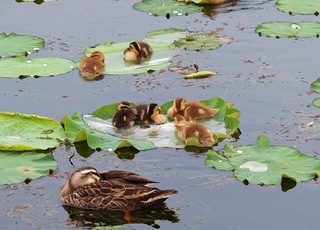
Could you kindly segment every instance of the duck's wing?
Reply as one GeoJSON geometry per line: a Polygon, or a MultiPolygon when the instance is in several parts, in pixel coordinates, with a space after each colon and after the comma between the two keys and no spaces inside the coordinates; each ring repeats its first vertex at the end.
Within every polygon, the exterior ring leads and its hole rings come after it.
{"type": "Polygon", "coordinates": [[[109,171],[101,172],[100,175],[103,181],[104,180],[117,179],[125,183],[125,182],[135,184],[139,184],[146,185],[148,184],[159,183],[154,181],[144,178],[135,173],[126,171],[114,170],[109,171]]]}

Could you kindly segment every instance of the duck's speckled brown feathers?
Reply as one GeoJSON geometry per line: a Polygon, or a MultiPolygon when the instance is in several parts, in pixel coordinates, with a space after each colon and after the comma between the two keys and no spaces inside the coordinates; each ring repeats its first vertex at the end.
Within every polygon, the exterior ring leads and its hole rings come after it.
{"type": "Polygon", "coordinates": [[[137,113],[137,117],[136,120],[138,123],[153,124],[163,124],[166,122],[166,118],[162,112],[160,108],[157,104],[153,103],[149,104],[141,104],[134,107],[137,113]]]}
{"type": "Polygon", "coordinates": [[[95,51],[89,56],[91,57],[85,57],[80,60],[79,68],[81,76],[88,76],[101,74],[105,66],[105,59],[104,54],[100,51],[95,51]]]}
{"type": "Polygon", "coordinates": [[[133,126],[136,119],[136,110],[132,109],[132,108],[129,102],[125,101],[122,101],[118,106],[118,108],[116,112],[113,117],[112,122],[113,126],[119,129],[128,129],[133,126]]]}
{"type": "Polygon", "coordinates": [[[60,196],[60,200],[67,205],[85,209],[106,210],[137,210],[160,205],[169,197],[177,193],[175,190],[162,190],[145,186],[146,183],[150,183],[154,182],[141,177],[137,174],[123,171],[116,172],[116,171],[98,173],[93,167],[85,167],[77,170],[69,177],[67,185],[63,189],[60,196]],[[96,172],[101,177],[96,177],[93,182],[86,184],[81,183],[95,174],[92,172],[96,172]]]}

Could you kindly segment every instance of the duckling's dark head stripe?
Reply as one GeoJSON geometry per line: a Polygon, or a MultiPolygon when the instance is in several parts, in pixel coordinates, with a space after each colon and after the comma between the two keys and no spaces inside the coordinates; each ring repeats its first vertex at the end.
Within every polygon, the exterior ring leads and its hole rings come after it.
{"type": "Polygon", "coordinates": [[[158,106],[157,104],[153,103],[151,103],[148,107],[147,113],[148,111],[148,116],[154,115],[152,114],[155,113],[158,106]]]}
{"type": "Polygon", "coordinates": [[[123,101],[119,104],[118,109],[120,110],[131,109],[132,108],[129,102],[125,101],[123,101]]]}
{"type": "Polygon", "coordinates": [[[139,53],[141,49],[139,44],[137,42],[133,42],[129,44],[133,46],[134,46],[135,50],[136,49],[139,53]]]}

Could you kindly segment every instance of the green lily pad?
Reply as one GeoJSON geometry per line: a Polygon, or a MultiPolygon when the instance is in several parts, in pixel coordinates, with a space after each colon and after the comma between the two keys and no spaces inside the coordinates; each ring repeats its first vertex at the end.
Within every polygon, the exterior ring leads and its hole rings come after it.
{"type": "Polygon", "coordinates": [[[146,12],[155,16],[166,16],[167,18],[173,16],[177,16],[186,15],[199,12],[200,11],[202,7],[197,5],[193,3],[188,3],[178,2],[174,0],[142,0],[142,1],[133,5],[134,9],[139,11],[146,12]]]}
{"type": "Polygon", "coordinates": [[[49,148],[54,148],[59,146],[62,141],[66,138],[64,131],[60,124],[56,121],[52,119],[46,117],[42,117],[34,115],[30,115],[17,113],[4,112],[0,112],[0,150],[9,151],[40,150],[45,150],[49,148]]]}
{"type": "Polygon", "coordinates": [[[151,42],[166,43],[164,44],[172,45],[175,40],[181,39],[185,38],[185,37],[187,34],[184,30],[180,29],[172,28],[168,28],[170,29],[161,29],[153,31],[148,32],[146,35],[146,39],[143,40],[148,43],[151,42]]]}
{"type": "Polygon", "coordinates": [[[139,64],[132,63],[130,62],[126,62],[123,57],[123,52],[128,46],[131,41],[127,42],[113,43],[106,42],[102,45],[99,45],[93,48],[88,48],[86,51],[86,55],[89,56],[93,51],[99,50],[105,54],[105,61],[106,65],[105,69],[104,74],[120,75],[125,74],[135,74],[146,73],[152,70],[159,70],[163,69],[167,67],[171,64],[169,61],[177,52],[174,50],[167,44],[160,42],[147,42],[153,50],[153,53],[150,59],[143,61],[139,64]]]}
{"type": "Polygon", "coordinates": [[[319,107],[320,107],[320,98],[317,98],[313,100],[312,103],[314,106],[319,107]]]}
{"type": "MultiPolygon", "coordinates": [[[[184,148],[185,146],[182,140],[176,137],[174,124],[171,122],[167,122],[162,125],[151,125],[150,128],[142,129],[138,126],[134,126],[128,130],[120,131],[116,129],[112,126],[112,118],[117,109],[118,103],[104,106],[96,110],[90,115],[82,115],[76,112],[71,117],[67,115],[63,118],[62,122],[64,125],[66,134],[71,141],[74,142],[87,141],[89,147],[93,149],[99,148],[111,151],[125,147],[133,147],[139,150],[145,150],[153,148],[160,148],[164,147],[175,148],[184,148]]],[[[214,119],[208,119],[201,121],[213,132],[213,136],[216,142],[226,138],[232,138],[232,135],[237,131],[240,124],[239,120],[237,119],[240,115],[240,111],[234,108],[228,103],[220,98],[216,97],[212,99],[202,101],[200,102],[212,108],[219,108],[219,111],[214,119]]],[[[205,147],[193,138],[187,140],[186,146],[205,147]]],[[[164,103],[161,107],[164,113],[171,107],[173,102],[164,103]]]]}
{"type": "Polygon", "coordinates": [[[54,159],[52,153],[45,154],[47,153],[28,152],[14,152],[0,151],[0,159],[1,157],[0,166],[0,174],[2,175],[0,178],[0,185],[20,183],[24,181],[29,181],[49,174],[57,168],[57,163],[54,159]]]}
{"type": "Polygon", "coordinates": [[[81,113],[75,112],[71,117],[67,115],[63,118],[62,123],[64,124],[65,132],[68,137],[72,143],[75,142],[87,141],[89,147],[93,149],[100,148],[104,150],[111,151],[125,147],[133,147],[139,150],[145,150],[155,148],[155,146],[151,143],[146,141],[134,140],[128,140],[109,135],[110,134],[103,133],[93,129],[84,122],[81,113]]]}
{"type": "Polygon", "coordinates": [[[218,152],[208,151],[206,162],[208,166],[221,170],[234,170],[234,175],[238,180],[247,182],[251,184],[281,184],[283,178],[288,178],[297,182],[306,181],[314,178],[318,176],[320,172],[320,161],[300,152],[294,148],[286,146],[270,146],[270,140],[265,136],[259,135],[255,144],[251,146],[243,146],[235,147],[231,144],[227,144],[218,152]]]}
{"type": "Polygon", "coordinates": [[[207,33],[205,34],[188,34],[183,38],[181,38],[177,40],[175,40],[173,44],[178,47],[181,47],[188,50],[198,50],[196,51],[205,50],[210,50],[219,48],[221,45],[221,43],[229,43],[230,41],[231,40],[225,38],[221,38],[215,33],[207,33]]]}
{"type": "Polygon", "coordinates": [[[229,0],[179,0],[177,1],[184,2],[193,2],[197,4],[217,4],[222,3],[227,1],[229,0]]]}
{"type": "Polygon", "coordinates": [[[320,78],[318,78],[313,82],[311,84],[311,89],[318,93],[320,93],[320,78]]]}
{"type": "Polygon", "coordinates": [[[68,59],[59,58],[55,57],[41,58],[28,59],[28,58],[24,56],[13,58],[0,61],[0,77],[5,77],[16,78],[22,76],[50,76],[62,74],[69,72],[75,68],[75,63],[68,59]]]}
{"type": "Polygon", "coordinates": [[[303,14],[313,14],[318,15],[320,11],[320,2],[317,0],[302,0],[304,1],[298,0],[278,0],[275,4],[275,5],[279,10],[290,13],[303,14]]]}
{"type": "Polygon", "coordinates": [[[7,35],[4,33],[0,33],[0,57],[17,56],[25,55],[25,53],[31,53],[36,52],[43,48],[44,46],[44,39],[33,36],[25,35],[20,35],[13,33],[7,35]]]}
{"type": "Polygon", "coordinates": [[[256,33],[258,33],[260,37],[261,36],[274,37],[278,38],[283,37],[319,37],[320,31],[320,23],[318,22],[289,22],[271,21],[273,22],[268,22],[260,24],[256,27],[256,33]]]}

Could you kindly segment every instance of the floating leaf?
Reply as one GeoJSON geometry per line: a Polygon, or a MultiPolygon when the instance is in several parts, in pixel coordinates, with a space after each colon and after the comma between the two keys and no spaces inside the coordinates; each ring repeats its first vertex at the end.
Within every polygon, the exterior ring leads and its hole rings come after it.
{"type": "Polygon", "coordinates": [[[298,0],[278,0],[275,4],[275,5],[279,10],[290,13],[303,14],[313,14],[318,15],[320,11],[320,2],[317,0],[302,0],[304,1],[298,0]]]}
{"type": "Polygon", "coordinates": [[[317,98],[313,100],[312,104],[317,107],[320,107],[320,98],[317,98]]]}
{"type": "Polygon", "coordinates": [[[200,11],[202,7],[192,3],[184,3],[178,2],[174,0],[142,0],[142,1],[133,5],[134,9],[139,11],[146,12],[153,15],[158,16],[165,16],[168,18],[172,16],[177,16],[186,15],[198,12],[200,11]]]}
{"type": "Polygon", "coordinates": [[[227,43],[231,41],[229,40],[224,38],[220,38],[216,33],[208,33],[204,34],[188,34],[184,37],[174,41],[174,43],[173,43],[175,46],[184,48],[188,50],[196,50],[198,51],[203,50],[207,50],[216,49],[220,47],[222,42],[223,43],[227,43]]]}
{"type": "Polygon", "coordinates": [[[184,30],[172,28],[168,28],[170,29],[161,29],[149,32],[146,35],[147,38],[143,40],[149,43],[150,42],[157,42],[164,43],[170,45],[176,40],[181,39],[185,37],[187,33],[184,30]]]}
{"type": "Polygon", "coordinates": [[[47,153],[28,152],[8,152],[0,151],[0,159],[1,157],[0,166],[0,174],[2,175],[0,178],[0,185],[9,184],[20,183],[24,181],[29,181],[49,174],[57,168],[57,163],[54,159],[52,153],[45,154],[47,153]]]}
{"type": "Polygon", "coordinates": [[[33,36],[25,35],[20,35],[13,33],[7,35],[4,33],[0,33],[0,57],[14,56],[18,56],[25,55],[26,52],[29,53],[37,52],[38,51],[44,47],[44,39],[33,36]]]}
{"type": "Polygon", "coordinates": [[[195,73],[189,74],[184,76],[185,79],[194,78],[205,78],[210,77],[216,74],[215,72],[207,71],[200,71],[195,73]]]}
{"type": "Polygon", "coordinates": [[[289,22],[271,21],[273,22],[268,22],[260,24],[256,27],[256,33],[258,33],[260,37],[261,36],[276,37],[276,38],[283,37],[319,37],[320,31],[320,23],[318,22],[289,22]]]}
{"type": "Polygon", "coordinates": [[[320,93],[320,78],[318,78],[313,82],[311,84],[311,90],[312,88],[315,92],[320,93]]]}
{"type": "Polygon", "coordinates": [[[206,163],[208,166],[223,170],[233,170],[236,178],[241,181],[246,181],[252,184],[281,184],[283,178],[288,178],[297,182],[306,181],[314,178],[318,176],[320,172],[320,162],[318,159],[310,157],[300,152],[295,148],[284,146],[270,146],[270,141],[266,136],[260,135],[257,139],[255,145],[249,146],[243,146],[235,147],[230,144],[226,144],[220,152],[222,156],[216,152],[208,151],[206,163]]]}
{"type": "Polygon", "coordinates": [[[193,2],[197,4],[217,4],[222,3],[227,1],[229,0],[179,0],[177,1],[184,2],[193,2]]]}
{"type": "Polygon", "coordinates": [[[73,61],[66,59],[54,57],[29,59],[24,56],[13,58],[0,61],[0,77],[7,77],[16,78],[22,76],[50,76],[62,74],[69,72],[75,68],[75,64],[73,61]]]}
{"type": "Polygon", "coordinates": [[[163,69],[167,67],[171,64],[169,61],[177,52],[169,47],[169,45],[161,42],[148,42],[152,49],[153,49],[153,53],[150,59],[143,61],[139,64],[137,64],[130,62],[126,62],[123,57],[124,50],[128,47],[130,42],[126,42],[114,43],[105,42],[104,44],[86,50],[86,55],[89,56],[93,51],[99,50],[105,54],[105,61],[106,65],[104,73],[107,74],[112,74],[116,75],[121,74],[133,74],[146,73],[151,70],[159,70],[163,69]]]}
{"type": "Polygon", "coordinates": [[[17,113],[0,112],[0,150],[11,151],[38,150],[36,149],[45,150],[49,148],[54,148],[59,146],[62,141],[66,138],[63,129],[60,124],[56,121],[52,119],[46,117],[42,117],[34,115],[29,115],[17,113]]]}

